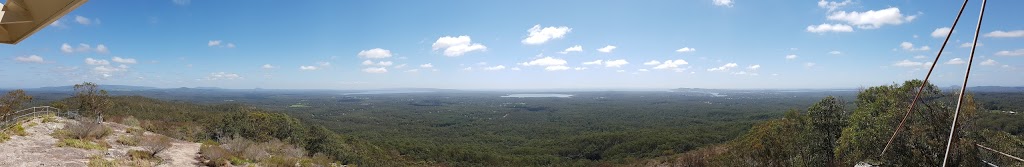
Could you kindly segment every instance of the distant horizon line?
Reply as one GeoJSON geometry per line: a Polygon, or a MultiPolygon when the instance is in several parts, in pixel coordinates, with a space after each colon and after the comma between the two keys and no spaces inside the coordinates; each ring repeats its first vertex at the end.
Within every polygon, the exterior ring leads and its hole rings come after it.
{"type": "MultiPolygon", "coordinates": [[[[620,91],[624,90],[631,91],[669,91],[677,89],[695,89],[718,90],[855,90],[865,88],[862,87],[828,88],[710,88],[688,87],[662,88],[628,88],[624,87],[616,88],[470,88],[466,89],[446,88],[414,87],[373,88],[336,89],[328,88],[307,88],[309,89],[300,88],[229,88],[206,86],[184,87],[162,87],[148,86],[126,85],[100,85],[101,87],[106,86],[118,86],[135,87],[155,89],[178,89],[182,88],[195,89],[212,89],[235,90],[322,90],[345,91],[374,91],[383,90],[424,89],[447,90],[472,91],[528,91],[551,90],[595,91],[620,91]]],[[[0,88],[0,90],[10,90],[21,89],[25,90],[38,89],[69,87],[74,85],[67,85],[65,86],[46,86],[31,88],[0,88]]],[[[1023,86],[970,86],[973,87],[992,87],[1015,88],[1022,88],[1023,86]]],[[[959,85],[952,85],[946,87],[959,87],[959,85]]],[[[941,86],[939,88],[947,88],[941,86]]]]}

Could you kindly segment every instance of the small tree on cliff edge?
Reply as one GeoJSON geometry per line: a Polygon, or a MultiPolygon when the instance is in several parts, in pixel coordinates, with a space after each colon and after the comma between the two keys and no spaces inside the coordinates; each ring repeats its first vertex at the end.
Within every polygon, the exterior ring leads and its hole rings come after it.
{"type": "Polygon", "coordinates": [[[74,86],[75,94],[73,97],[77,105],[77,109],[81,111],[93,112],[97,118],[97,123],[102,121],[103,112],[111,107],[111,103],[108,98],[108,94],[107,91],[99,89],[97,84],[90,82],[85,82],[81,84],[77,84],[74,86]]]}

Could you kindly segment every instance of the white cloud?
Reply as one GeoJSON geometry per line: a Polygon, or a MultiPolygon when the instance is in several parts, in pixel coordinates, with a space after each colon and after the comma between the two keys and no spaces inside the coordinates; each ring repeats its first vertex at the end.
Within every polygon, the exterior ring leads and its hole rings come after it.
{"type": "Polygon", "coordinates": [[[100,44],[95,48],[96,52],[101,53],[109,53],[109,49],[104,45],[102,44],[100,44]]]}
{"type": "Polygon", "coordinates": [[[601,65],[603,64],[603,60],[596,60],[588,62],[584,62],[581,64],[586,65],[601,65]]]}
{"type": "Polygon", "coordinates": [[[189,5],[191,1],[192,0],[172,0],[173,3],[177,5],[182,6],[189,5]]]}
{"type": "Polygon", "coordinates": [[[636,71],[641,72],[649,72],[649,70],[647,69],[639,69],[636,71]]]}
{"type": "Polygon", "coordinates": [[[605,66],[608,67],[615,67],[617,68],[630,63],[623,59],[619,59],[617,60],[609,60],[604,62],[605,66]]]}
{"type": "Polygon", "coordinates": [[[707,69],[707,71],[711,72],[716,71],[728,71],[730,69],[738,66],[738,64],[734,63],[728,63],[724,65],[719,67],[707,69]]]}
{"type": "Polygon", "coordinates": [[[608,45],[607,46],[597,49],[597,51],[605,53],[609,53],[613,51],[613,50],[617,48],[616,46],[608,45]]]}
{"type": "Polygon", "coordinates": [[[812,67],[816,65],[816,63],[812,62],[808,62],[803,65],[808,68],[812,67]]]}
{"type": "Polygon", "coordinates": [[[534,26],[528,30],[529,34],[527,38],[523,39],[521,42],[524,44],[535,45],[542,44],[552,39],[556,39],[563,38],[569,32],[571,32],[571,28],[565,26],[555,27],[547,27],[541,28],[540,24],[534,26]]]}
{"type": "Polygon", "coordinates": [[[685,47],[683,48],[677,49],[676,52],[682,53],[689,52],[693,52],[697,50],[695,48],[685,47]]]}
{"type": "Polygon", "coordinates": [[[80,24],[84,25],[99,24],[100,24],[99,19],[90,19],[86,17],[78,15],[75,16],[75,21],[80,24]]]}
{"type": "Polygon", "coordinates": [[[733,0],[713,0],[713,4],[717,6],[721,6],[732,7],[734,3],[733,0]]]}
{"type": "Polygon", "coordinates": [[[932,66],[930,65],[933,63],[929,62],[918,62],[907,60],[901,60],[903,61],[899,61],[893,64],[893,66],[902,67],[913,67],[920,68],[932,66]]]}
{"type": "MultiPolygon", "coordinates": [[[[968,48],[972,47],[973,43],[971,42],[966,42],[962,44],[961,43],[960,47],[967,48],[968,48]]],[[[977,46],[984,46],[983,43],[978,43],[977,46]]]]}
{"type": "Polygon", "coordinates": [[[830,51],[829,54],[838,55],[839,54],[843,54],[839,51],[830,51]]]}
{"type": "Polygon", "coordinates": [[[795,59],[799,56],[792,54],[791,55],[787,55],[786,54],[785,59],[790,60],[795,59]]]}
{"type": "Polygon", "coordinates": [[[988,59],[979,64],[987,66],[997,65],[998,63],[998,62],[992,59],[988,59]]]}
{"type": "Polygon", "coordinates": [[[366,60],[361,63],[363,65],[372,65],[375,63],[371,60],[366,60]]]}
{"type": "Polygon", "coordinates": [[[430,63],[426,63],[428,64],[421,64],[420,67],[423,68],[433,68],[433,65],[430,63]]]}
{"type": "Polygon", "coordinates": [[[884,25],[897,25],[914,20],[917,15],[909,16],[905,16],[901,13],[899,8],[893,7],[882,9],[883,10],[871,10],[864,12],[852,12],[840,11],[831,13],[827,17],[828,20],[832,20],[843,21],[849,24],[858,26],[859,28],[866,29],[871,29],[878,28],[884,25]]]}
{"type": "Polygon", "coordinates": [[[300,70],[307,71],[317,70],[320,69],[316,66],[300,66],[300,70]]]}
{"type": "Polygon", "coordinates": [[[819,1],[817,5],[822,8],[827,9],[828,9],[828,12],[830,12],[835,10],[843,6],[848,5],[852,3],[851,0],[846,0],[842,2],[835,2],[822,0],[820,1],[819,1]]]}
{"type": "Polygon", "coordinates": [[[278,68],[270,64],[265,64],[260,67],[263,69],[271,69],[278,68]]]}
{"type": "Polygon", "coordinates": [[[223,41],[221,40],[210,40],[209,42],[208,40],[208,45],[209,47],[220,46],[223,41]]]}
{"type": "Polygon", "coordinates": [[[445,56],[454,57],[460,56],[466,53],[474,51],[486,51],[487,47],[481,44],[477,43],[472,43],[471,37],[463,35],[463,36],[454,37],[448,36],[441,37],[437,40],[432,45],[433,50],[444,49],[443,53],[445,56]]]}
{"type": "Polygon", "coordinates": [[[567,70],[571,68],[566,66],[560,65],[556,66],[551,66],[545,67],[545,70],[548,71],[558,71],[567,70]]]}
{"type": "Polygon", "coordinates": [[[216,73],[211,73],[207,78],[207,80],[226,80],[245,79],[239,75],[234,73],[220,72],[214,72],[216,73]]]}
{"type": "Polygon", "coordinates": [[[474,68],[470,67],[466,67],[466,68],[461,69],[464,71],[470,71],[474,68]]]}
{"type": "Polygon", "coordinates": [[[104,65],[94,67],[92,71],[97,74],[99,74],[103,76],[104,77],[109,77],[113,75],[113,73],[127,71],[129,67],[126,65],[122,65],[115,67],[104,65]]]}
{"type": "Polygon", "coordinates": [[[387,58],[392,56],[392,54],[390,50],[386,50],[381,48],[372,48],[374,49],[367,50],[363,50],[361,51],[357,54],[360,58],[375,59],[387,58]]]}
{"type": "Polygon", "coordinates": [[[61,20],[57,20],[53,22],[48,26],[50,26],[63,28],[67,28],[67,25],[61,20]]]}
{"type": "Polygon", "coordinates": [[[506,67],[502,65],[498,65],[498,66],[489,67],[485,67],[484,70],[493,71],[505,69],[506,67]]]}
{"type": "Polygon", "coordinates": [[[581,71],[581,70],[585,70],[588,68],[584,67],[575,67],[574,70],[581,71]]]}
{"type": "Polygon", "coordinates": [[[1016,49],[1018,50],[1008,51],[1000,51],[996,53],[995,54],[995,55],[1002,56],[1024,56],[1024,49],[1016,49]]]}
{"type": "Polygon", "coordinates": [[[381,61],[376,64],[379,66],[389,66],[393,65],[393,62],[391,61],[381,61]]]}
{"type": "Polygon", "coordinates": [[[946,36],[949,32],[952,29],[949,27],[942,27],[934,30],[931,34],[932,37],[937,38],[941,38],[946,37],[946,36]]]}
{"type": "Polygon", "coordinates": [[[962,64],[966,64],[966,61],[962,60],[964,59],[958,58],[954,58],[945,63],[946,64],[957,65],[962,64]]]}
{"type": "Polygon", "coordinates": [[[512,69],[510,70],[517,71],[522,70],[518,67],[513,67],[509,69],[512,69]]]}
{"type": "Polygon", "coordinates": [[[752,70],[758,70],[761,66],[759,64],[755,64],[755,65],[748,66],[747,69],[752,70]]]}
{"type": "Polygon", "coordinates": [[[570,47],[558,53],[565,54],[566,54],[570,52],[582,52],[583,50],[582,46],[580,45],[577,45],[570,47]]]}
{"type": "Polygon", "coordinates": [[[903,42],[900,44],[900,48],[907,51],[925,51],[930,50],[930,47],[928,46],[923,46],[916,48],[913,46],[915,45],[909,42],[903,42]]]}
{"type": "MultiPolygon", "coordinates": [[[[667,60],[662,63],[657,65],[658,66],[653,67],[653,69],[675,69],[679,67],[680,65],[684,65],[688,64],[688,62],[684,60],[680,59],[675,59],[677,60],[667,60]]],[[[650,63],[652,62],[647,62],[650,63]]]]}
{"type": "Polygon", "coordinates": [[[998,30],[986,34],[983,36],[988,37],[1006,38],[1017,37],[1024,37],[1024,30],[1003,31],[998,31],[998,30]]]}
{"type": "Polygon", "coordinates": [[[662,63],[656,60],[652,60],[644,63],[642,64],[644,65],[657,65],[662,63]]]}
{"type": "Polygon", "coordinates": [[[73,53],[74,51],[73,47],[71,46],[67,43],[63,43],[61,46],[60,50],[65,53],[73,53]]]}
{"type": "Polygon", "coordinates": [[[535,60],[527,62],[519,63],[519,65],[526,66],[563,66],[567,64],[567,61],[560,59],[549,57],[545,57],[543,58],[535,59],[535,60]]]}
{"type": "Polygon", "coordinates": [[[369,67],[371,68],[366,68],[362,70],[363,72],[370,73],[386,73],[389,71],[384,67],[369,67]]]}
{"type": "Polygon", "coordinates": [[[915,59],[923,59],[928,57],[922,55],[918,55],[913,57],[915,59]]]}
{"type": "Polygon", "coordinates": [[[35,55],[31,55],[27,56],[23,56],[15,57],[14,60],[19,62],[28,63],[44,63],[44,59],[42,57],[35,55]]]}
{"type": "Polygon", "coordinates": [[[134,59],[130,58],[123,58],[115,56],[115,57],[112,58],[112,61],[117,63],[126,64],[135,64],[138,62],[134,59]]]}
{"type": "Polygon", "coordinates": [[[812,25],[808,26],[806,29],[807,32],[816,33],[837,32],[852,32],[854,31],[852,27],[848,25],[842,24],[834,24],[822,23],[824,24],[816,25],[818,26],[812,25]]]}
{"type": "Polygon", "coordinates": [[[86,64],[91,65],[108,65],[110,64],[109,61],[100,59],[86,58],[85,61],[86,64]]]}

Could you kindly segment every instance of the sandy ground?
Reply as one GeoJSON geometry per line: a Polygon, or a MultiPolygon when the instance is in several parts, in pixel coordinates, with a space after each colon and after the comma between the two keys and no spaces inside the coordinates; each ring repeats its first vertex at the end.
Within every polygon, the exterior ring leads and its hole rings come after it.
{"type": "MultiPolygon", "coordinates": [[[[126,153],[130,150],[144,150],[140,147],[121,145],[115,141],[119,136],[130,135],[126,133],[127,126],[114,123],[106,123],[114,132],[102,140],[110,144],[111,148],[104,150],[91,150],[69,147],[57,147],[56,144],[58,140],[49,135],[55,130],[63,128],[66,122],[75,121],[58,117],[58,122],[43,123],[41,118],[34,119],[22,124],[29,135],[23,136],[12,135],[10,140],[0,143],[0,166],[6,167],[23,166],[67,166],[71,167],[84,166],[89,162],[90,157],[100,156],[108,160],[120,160],[127,159],[126,153]]],[[[156,155],[164,161],[156,166],[198,166],[196,158],[201,144],[188,142],[173,140],[172,147],[156,155]]],[[[160,135],[147,132],[146,135],[160,135]]]]}

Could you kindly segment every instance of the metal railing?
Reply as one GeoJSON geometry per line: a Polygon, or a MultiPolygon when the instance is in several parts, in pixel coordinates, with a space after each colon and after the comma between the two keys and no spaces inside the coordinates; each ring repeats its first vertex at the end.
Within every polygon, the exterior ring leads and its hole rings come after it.
{"type": "Polygon", "coordinates": [[[63,112],[59,109],[54,107],[48,106],[38,106],[24,109],[13,112],[2,116],[3,120],[0,120],[0,130],[9,128],[19,123],[25,119],[35,118],[36,117],[49,114],[53,114],[53,115],[67,118],[76,119],[80,117],[77,111],[65,111],[63,112]]]}

